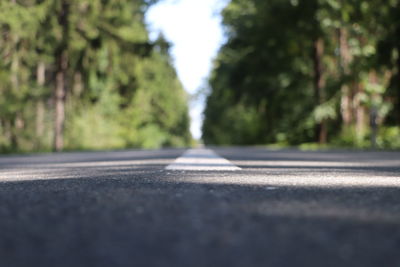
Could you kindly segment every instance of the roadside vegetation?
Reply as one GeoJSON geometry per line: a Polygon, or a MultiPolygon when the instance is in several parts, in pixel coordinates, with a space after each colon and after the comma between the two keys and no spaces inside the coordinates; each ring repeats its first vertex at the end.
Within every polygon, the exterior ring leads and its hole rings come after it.
{"type": "MultiPolygon", "coordinates": [[[[342,147],[400,149],[400,0],[230,0],[221,12],[227,40],[220,50],[209,78],[204,115],[203,138],[204,144],[227,145],[262,145],[271,144],[275,147],[297,146],[304,149],[342,147]]],[[[0,153],[10,152],[91,149],[150,148],[190,146],[193,142],[189,131],[188,98],[178,78],[169,53],[170,44],[161,34],[156,41],[150,41],[144,18],[147,10],[156,0],[0,0],[0,153]]]]}
{"type": "Polygon", "coordinates": [[[150,42],[144,19],[145,12],[152,3],[145,0],[72,0],[1,0],[0,8],[0,152],[43,151],[73,149],[101,149],[135,147],[146,148],[156,148],[164,146],[188,146],[191,141],[187,102],[187,97],[172,65],[169,53],[169,44],[161,35],[156,42],[150,42]]]}
{"type": "Polygon", "coordinates": [[[214,69],[210,77],[202,139],[208,144],[276,144],[280,146],[321,147],[400,148],[400,0],[394,0],[263,0],[231,0],[222,13],[227,40],[214,63],[214,69]]]}

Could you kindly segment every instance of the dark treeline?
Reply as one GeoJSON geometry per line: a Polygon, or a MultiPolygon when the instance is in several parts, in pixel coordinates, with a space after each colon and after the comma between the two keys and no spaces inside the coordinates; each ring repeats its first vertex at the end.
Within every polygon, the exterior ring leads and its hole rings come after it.
{"type": "Polygon", "coordinates": [[[400,0],[232,0],[222,12],[227,38],[226,44],[222,47],[214,64],[214,69],[210,78],[210,91],[207,101],[203,131],[203,137],[206,143],[219,144],[255,144],[278,143],[285,145],[312,143],[366,147],[374,146],[390,148],[400,147],[400,0]]]}
{"type": "Polygon", "coordinates": [[[155,42],[150,42],[144,20],[144,14],[152,1],[136,0],[0,0],[0,151],[20,151],[76,149],[97,149],[131,147],[184,146],[190,144],[189,121],[187,107],[187,97],[177,77],[169,55],[169,45],[162,36],[155,42]]]}

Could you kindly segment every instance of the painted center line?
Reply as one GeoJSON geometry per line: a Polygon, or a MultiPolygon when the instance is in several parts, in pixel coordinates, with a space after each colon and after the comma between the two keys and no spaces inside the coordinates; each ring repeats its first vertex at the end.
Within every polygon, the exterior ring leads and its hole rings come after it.
{"type": "Polygon", "coordinates": [[[172,163],[165,168],[168,170],[181,170],[204,171],[236,171],[241,169],[230,162],[226,159],[219,156],[214,152],[209,149],[200,148],[202,149],[190,149],[185,152],[182,156],[178,158],[172,163]]]}

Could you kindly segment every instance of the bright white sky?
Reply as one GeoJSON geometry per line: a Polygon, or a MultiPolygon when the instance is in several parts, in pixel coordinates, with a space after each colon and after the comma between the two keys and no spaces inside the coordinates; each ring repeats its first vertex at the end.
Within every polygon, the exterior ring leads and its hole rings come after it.
{"type": "MultiPolygon", "coordinates": [[[[146,18],[151,34],[152,39],[157,37],[159,32],[162,31],[166,37],[173,45],[171,52],[179,77],[187,91],[191,94],[195,93],[204,83],[211,69],[212,61],[216,54],[223,40],[223,35],[220,20],[219,12],[227,0],[164,0],[149,9],[146,18]]],[[[198,139],[201,137],[201,114],[205,103],[192,103],[190,112],[191,118],[191,131],[193,136],[198,139]]]]}

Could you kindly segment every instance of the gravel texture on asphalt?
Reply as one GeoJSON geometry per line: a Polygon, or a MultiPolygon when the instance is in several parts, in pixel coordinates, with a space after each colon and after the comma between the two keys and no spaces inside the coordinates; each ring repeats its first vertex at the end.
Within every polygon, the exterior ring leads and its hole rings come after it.
{"type": "Polygon", "coordinates": [[[0,157],[0,267],[39,266],[100,266],[320,266],[400,266],[400,152],[362,152],[340,151],[306,152],[291,150],[269,150],[258,148],[213,148],[217,153],[243,169],[239,171],[173,171],[164,169],[186,150],[172,149],[148,151],[141,150],[0,157]]]}

